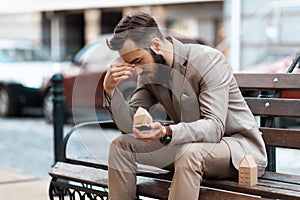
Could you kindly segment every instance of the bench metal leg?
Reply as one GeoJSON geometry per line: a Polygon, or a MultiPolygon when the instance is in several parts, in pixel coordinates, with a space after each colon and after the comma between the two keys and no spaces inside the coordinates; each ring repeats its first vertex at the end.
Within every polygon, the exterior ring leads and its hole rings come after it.
{"type": "Polygon", "coordinates": [[[66,199],[74,200],[78,199],[79,200],[108,200],[108,193],[105,188],[104,191],[102,191],[98,189],[93,189],[92,186],[85,185],[79,186],[80,185],[75,185],[64,182],[60,182],[55,179],[52,179],[50,184],[49,191],[49,198],[50,200],[54,200],[54,196],[58,196],[59,200],[64,200],[66,196],[67,197],[69,197],[66,199]]]}
{"type": "Polygon", "coordinates": [[[269,171],[276,172],[276,148],[274,147],[267,147],[267,151],[268,161],[267,169],[265,170],[269,171]]]}

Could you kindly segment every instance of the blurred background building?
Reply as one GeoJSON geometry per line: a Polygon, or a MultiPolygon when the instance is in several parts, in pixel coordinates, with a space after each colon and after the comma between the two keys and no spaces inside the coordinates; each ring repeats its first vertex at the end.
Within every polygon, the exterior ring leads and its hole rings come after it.
{"type": "Polygon", "coordinates": [[[300,0],[294,0],[170,0],[132,0],[122,1],[112,0],[108,1],[100,0],[74,0],[70,1],[58,0],[10,0],[9,4],[4,0],[0,2],[0,38],[18,38],[34,40],[46,45],[51,52],[52,58],[56,60],[70,59],[80,48],[96,39],[102,34],[112,33],[114,27],[123,16],[135,10],[145,10],[156,18],[161,27],[172,29],[192,39],[200,39],[208,45],[215,47],[222,51],[229,59],[236,71],[246,66],[252,65],[274,57],[287,55],[295,51],[299,50],[300,42],[298,23],[300,19],[300,0]]]}

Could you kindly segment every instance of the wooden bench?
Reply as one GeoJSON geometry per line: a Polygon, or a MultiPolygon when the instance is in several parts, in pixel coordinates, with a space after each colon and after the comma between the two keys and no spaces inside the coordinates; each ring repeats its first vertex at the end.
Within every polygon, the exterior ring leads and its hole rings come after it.
{"type": "MultiPolygon", "coordinates": [[[[300,99],[293,99],[281,98],[281,96],[286,96],[291,91],[300,91],[300,74],[255,74],[237,73],[235,77],[241,90],[245,96],[247,102],[254,115],[258,117],[258,123],[261,123],[260,129],[263,135],[268,153],[269,166],[267,171],[263,176],[259,178],[257,185],[251,187],[245,186],[240,186],[236,180],[204,180],[201,185],[200,193],[200,199],[234,199],[300,199],[300,176],[294,174],[282,173],[276,172],[276,147],[292,149],[300,149],[300,130],[283,127],[277,127],[275,122],[283,118],[300,118],[300,99]],[[253,93],[260,96],[253,97],[253,93]],[[248,96],[250,90],[252,95],[248,96]]],[[[109,121],[107,122],[100,122],[86,123],[75,126],[64,139],[63,162],[59,162],[53,167],[49,173],[52,178],[49,189],[49,193],[50,199],[54,199],[56,195],[61,199],[68,194],[74,200],[76,196],[79,199],[107,199],[107,167],[106,160],[87,158],[78,158],[66,155],[70,138],[77,131],[85,127],[92,126],[97,127],[101,126],[102,130],[116,129],[115,125],[109,121]]],[[[144,197],[148,197],[158,199],[167,199],[172,176],[172,172],[161,171],[157,169],[153,172],[148,172],[154,169],[143,166],[139,170],[143,172],[138,176],[137,185],[137,199],[144,197]]],[[[295,162],[300,162],[300,158],[295,158],[295,162]]]]}

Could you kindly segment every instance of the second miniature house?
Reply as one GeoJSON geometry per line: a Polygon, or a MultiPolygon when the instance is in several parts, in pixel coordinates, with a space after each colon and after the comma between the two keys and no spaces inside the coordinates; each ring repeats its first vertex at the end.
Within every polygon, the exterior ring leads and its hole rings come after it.
{"type": "Polygon", "coordinates": [[[245,156],[241,163],[239,167],[239,185],[243,185],[250,186],[256,185],[258,180],[257,179],[257,166],[252,156],[248,155],[246,156],[245,156]]]}
{"type": "Polygon", "coordinates": [[[139,107],[134,116],[134,120],[133,125],[135,127],[146,127],[144,126],[148,127],[151,124],[153,120],[149,112],[145,109],[141,107],[139,107]]]}

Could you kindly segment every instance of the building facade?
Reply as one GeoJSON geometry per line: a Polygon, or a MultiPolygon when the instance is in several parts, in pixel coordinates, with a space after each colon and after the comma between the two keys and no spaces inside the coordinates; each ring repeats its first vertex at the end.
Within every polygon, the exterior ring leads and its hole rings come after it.
{"type": "Polygon", "coordinates": [[[231,60],[237,59],[238,69],[264,62],[280,59],[295,52],[299,52],[300,48],[300,37],[298,33],[300,28],[297,24],[300,19],[300,0],[230,0],[224,2],[224,22],[227,32],[228,49],[234,47],[234,50],[229,50],[235,54],[231,60]],[[237,15],[238,20],[234,21],[238,23],[232,23],[232,15],[237,15]],[[238,43],[234,46],[235,43],[229,41],[234,41],[238,43]]]}
{"type": "Polygon", "coordinates": [[[123,16],[131,12],[139,10],[146,11],[155,17],[162,28],[171,29],[178,32],[187,37],[203,40],[208,45],[215,46],[218,42],[218,28],[222,22],[223,14],[223,1],[165,1],[141,1],[142,3],[130,1],[123,5],[119,2],[111,1],[105,4],[97,3],[99,1],[87,0],[89,1],[77,0],[70,3],[57,0],[51,1],[46,0],[42,1],[24,0],[28,5],[21,9],[11,8],[11,10],[0,10],[0,26],[5,28],[0,28],[0,37],[20,38],[34,40],[42,43],[48,47],[54,60],[60,60],[68,59],[82,47],[98,38],[102,34],[107,34],[112,33],[115,26],[123,16]]]}
{"type": "Polygon", "coordinates": [[[112,33],[114,27],[123,16],[135,10],[143,10],[148,12],[156,18],[161,27],[173,30],[193,39],[200,39],[207,44],[220,50],[228,57],[236,71],[243,69],[244,67],[286,55],[299,50],[300,42],[298,21],[300,20],[300,0],[294,0],[180,0],[143,0],[137,1],[129,0],[122,2],[114,0],[107,1],[91,0],[74,0],[70,1],[56,0],[22,0],[21,5],[19,0],[11,0],[9,4],[0,2],[0,26],[0,38],[23,38],[37,41],[42,43],[51,50],[52,58],[56,60],[70,59],[80,48],[96,39],[102,34],[112,33]]]}

